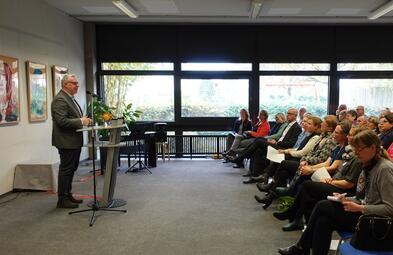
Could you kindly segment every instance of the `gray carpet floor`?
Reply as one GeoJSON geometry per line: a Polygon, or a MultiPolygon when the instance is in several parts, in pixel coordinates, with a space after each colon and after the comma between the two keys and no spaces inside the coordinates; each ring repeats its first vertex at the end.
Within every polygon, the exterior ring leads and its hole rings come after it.
{"type": "MultiPolygon", "coordinates": [[[[44,192],[21,192],[16,200],[0,205],[0,254],[60,255],[65,254],[197,254],[211,255],[216,254],[277,254],[277,248],[292,244],[299,236],[301,232],[283,233],[280,228],[285,223],[275,220],[272,215],[275,208],[274,203],[266,212],[252,197],[258,193],[255,185],[242,185],[244,169],[235,169],[219,160],[173,160],[164,163],[160,161],[151,175],[145,172],[126,174],[122,169],[118,173],[115,197],[127,200],[127,213],[109,212],[99,211],[94,227],[89,227],[90,213],[68,215],[69,209],[55,209],[57,199],[55,195],[44,192]]],[[[84,182],[74,182],[74,193],[88,195],[92,195],[92,180],[84,182]]],[[[83,162],[75,177],[75,181],[90,175],[91,166],[83,162]]],[[[103,178],[101,175],[98,179],[98,194],[102,193],[103,178]]],[[[1,198],[0,202],[17,195],[13,193],[1,198]]],[[[86,199],[80,209],[87,208],[86,203],[92,199],[86,199]]]]}

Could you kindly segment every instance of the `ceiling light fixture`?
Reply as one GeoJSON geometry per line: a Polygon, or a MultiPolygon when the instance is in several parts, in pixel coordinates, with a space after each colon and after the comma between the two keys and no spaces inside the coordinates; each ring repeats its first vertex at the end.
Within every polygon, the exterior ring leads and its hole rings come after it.
{"type": "Polygon", "coordinates": [[[137,11],[130,6],[126,1],[122,0],[112,0],[113,4],[117,6],[120,10],[130,17],[133,18],[137,18],[138,16],[138,15],[137,11]]]}
{"type": "Polygon", "coordinates": [[[393,10],[393,1],[389,1],[372,12],[368,15],[368,19],[375,20],[373,19],[378,19],[380,17],[393,10]]]}
{"type": "Polygon", "coordinates": [[[251,1],[250,18],[252,19],[256,19],[259,15],[264,0],[253,0],[251,1]]]}

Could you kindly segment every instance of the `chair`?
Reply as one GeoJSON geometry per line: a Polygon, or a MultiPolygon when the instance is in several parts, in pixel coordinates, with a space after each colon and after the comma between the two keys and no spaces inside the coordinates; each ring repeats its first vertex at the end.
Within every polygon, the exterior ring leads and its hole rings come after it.
{"type": "Polygon", "coordinates": [[[337,232],[340,237],[340,238],[336,251],[336,255],[340,254],[339,248],[342,243],[346,241],[350,240],[353,234],[354,233],[346,231],[338,230],[337,232]]]}
{"type": "Polygon", "coordinates": [[[393,253],[393,251],[387,251],[383,252],[379,251],[366,251],[355,249],[349,242],[345,242],[339,245],[339,254],[344,255],[392,255],[393,253]]]}
{"type": "MultiPolygon", "coordinates": [[[[158,148],[161,148],[161,154],[163,162],[165,162],[166,156],[168,157],[168,160],[170,160],[170,155],[169,146],[168,142],[156,142],[157,150],[158,152],[158,148]]],[[[157,156],[158,158],[158,155],[157,156]]]]}
{"type": "Polygon", "coordinates": [[[155,123],[154,125],[156,133],[156,140],[157,152],[159,147],[160,148],[161,148],[162,159],[164,163],[165,161],[166,156],[168,156],[168,160],[170,160],[169,144],[167,140],[167,123],[155,123]]]}

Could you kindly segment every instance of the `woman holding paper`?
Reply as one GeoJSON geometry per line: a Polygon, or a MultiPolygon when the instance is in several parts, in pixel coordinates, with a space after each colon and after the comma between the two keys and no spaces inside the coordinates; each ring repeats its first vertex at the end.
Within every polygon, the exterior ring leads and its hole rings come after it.
{"type": "Polygon", "coordinates": [[[374,132],[368,130],[361,132],[354,137],[352,143],[355,154],[362,163],[362,172],[358,180],[356,192],[356,196],[351,199],[346,198],[339,194],[336,195],[340,202],[325,200],[318,202],[313,211],[306,229],[296,244],[286,248],[282,248],[278,250],[281,255],[298,255],[309,254],[311,249],[314,255],[324,255],[328,254],[331,241],[332,232],[336,230],[341,230],[353,232],[357,223],[359,217],[363,214],[393,217],[393,163],[387,159],[386,153],[381,147],[381,143],[378,137],[374,132]]]}
{"type": "Polygon", "coordinates": [[[343,163],[334,176],[321,180],[318,182],[308,180],[304,182],[296,196],[293,205],[285,211],[272,213],[274,217],[280,220],[290,220],[289,224],[282,227],[283,231],[290,231],[302,229],[304,228],[302,220],[304,215],[307,222],[313,208],[318,201],[326,199],[327,195],[331,195],[335,192],[338,193],[342,193],[346,192],[350,195],[354,195],[356,187],[355,184],[356,184],[361,171],[361,163],[354,155],[351,145],[354,136],[362,131],[366,130],[366,127],[352,127],[347,137],[350,145],[346,146],[343,156],[343,163]]]}
{"type": "Polygon", "coordinates": [[[315,147],[319,140],[319,135],[322,121],[319,117],[313,116],[308,116],[303,126],[305,131],[310,134],[305,138],[301,144],[298,149],[293,149],[279,150],[282,154],[284,152],[292,157],[292,160],[285,160],[278,164],[277,163],[278,167],[271,183],[267,184],[266,191],[271,191],[268,195],[262,198],[256,195],[254,197],[258,202],[264,204],[263,208],[265,209],[271,205],[272,201],[278,196],[273,192],[276,187],[285,183],[288,177],[289,178],[293,177],[294,173],[295,172],[291,173],[282,169],[288,169],[287,164],[298,163],[295,158],[300,158],[305,155],[309,152],[315,147]]]}

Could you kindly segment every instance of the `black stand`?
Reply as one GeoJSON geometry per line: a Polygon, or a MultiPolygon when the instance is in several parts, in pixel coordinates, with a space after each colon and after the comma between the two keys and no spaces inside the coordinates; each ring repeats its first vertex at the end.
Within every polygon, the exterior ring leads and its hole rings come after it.
{"type": "MultiPolygon", "coordinates": [[[[91,208],[69,212],[69,215],[79,213],[91,211],[93,212],[90,221],[89,225],[90,227],[94,224],[96,217],[96,212],[101,210],[102,211],[113,211],[122,212],[126,213],[128,211],[123,209],[118,209],[104,208],[100,207],[99,202],[97,199],[96,182],[96,175],[95,156],[96,152],[95,143],[95,134],[94,125],[91,129],[92,151],[93,149],[93,167],[92,171],[93,177],[93,189],[94,199],[91,205],[91,208]]],[[[93,94],[91,97],[92,113],[94,112],[93,109],[93,94]]],[[[94,124],[94,120],[92,118],[92,123],[94,124]]],[[[94,115],[93,113],[92,116],[94,115]]]]}
{"type": "MultiPolygon", "coordinates": [[[[131,126],[130,127],[131,131],[131,135],[134,139],[135,142],[136,140],[137,146],[138,160],[132,166],[127,169],[126,173],[133,172],[133,173],[146,169],[151,175],[152,173],[148,167],[142,160],[141,156],[142,150],[141,140],[144,139],[144,134],[147,129],[151,126],[151,123],[140,123],[136,124],[136,123],[131,126]]],[[[142,145],[146,147],[146,144],[142,145]]],[[[144,152],[142,153],[145,153],[145,149],[144,152]]]]}
{"type": "Polygon", "coordinates": [[[138,161],[133,164],[132,166],[127,169],[126,173],[131,172],[136,172],[146,169],[151,175],[152,173],[148,167],[145,164],[142,160],[141,157],[141,143],[139,139],[137,143],[138,144],[137,149],[138,147],[138,161]],[[138,165],[138,167],[134,167],[137,165],[138,165]]]}

